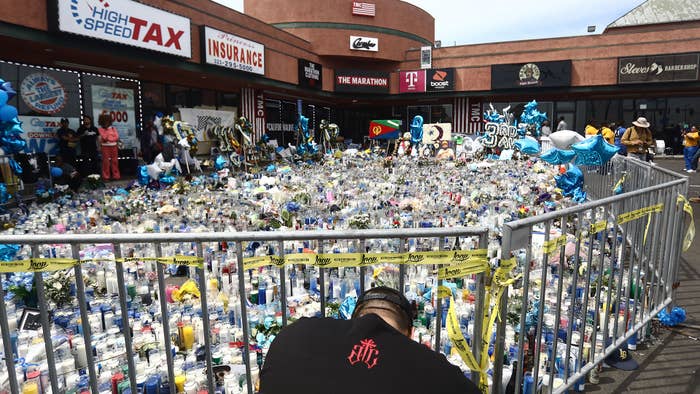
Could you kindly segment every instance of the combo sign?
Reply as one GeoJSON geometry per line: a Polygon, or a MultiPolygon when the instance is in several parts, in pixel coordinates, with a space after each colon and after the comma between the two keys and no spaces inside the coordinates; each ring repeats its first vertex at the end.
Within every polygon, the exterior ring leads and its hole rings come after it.
{"type": "Polygon", "coordinates": [[[134,1],[126,0],[58,0],[59,22],[59,30],[67,32],[157,51],[188,58],[191,58],[191,45],[190,20],[134,1]]]}

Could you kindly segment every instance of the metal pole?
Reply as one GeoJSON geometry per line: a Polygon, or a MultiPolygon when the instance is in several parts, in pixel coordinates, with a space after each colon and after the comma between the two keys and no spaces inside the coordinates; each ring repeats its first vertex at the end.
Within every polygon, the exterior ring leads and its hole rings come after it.
{"type": "MultiPolygon", "coordinates": [[[[563,290],[563,277],[564,273],[563,266],[566,261],[565,249],[566,247],[566,242],[560,247],[558,271],[559,276],[557,286],[557,299],[554,326],[554,338],[552,346],[552,353],[550,358],[549,391],[551,394],[553,390],[553,385],[556,363],[559,327],[560,327],[561,307],[561,302],[563,290]]],[[[564,237],[567,233],[567,221],[565,216],[563,218],[562,216],[561,227],[564,237]]]]}
{"type": "MultiPolygon", "coordinates": [[[[575,311],[576,293],[578,286],[578,271],[581,261],[580,254],[582,239],[582,230],[580,227],[576,234],[576,243],[575,252],[573,258],[573,276],[571,284],[572,288],[572,294],[569,295],[571,302],[568,314],[567,339],[566,342],[566,353],[564,377],[565,382],[568,382],[569,375],[571,366],[570,361],[572,341],[572,334],[575,317],[575,311]]],[[[579,342],[577,345],[579,348],[579,353],[582,352],[582,338],[579,338],[579,342]]],[[[577,223],[581,224],[581,214],[577,214],[577,223]]],[[[580,370],[580,365],[576,365],[575,368],[580,370]]]]}
{"type": "MultiPolygon", "coordinates": [[[[399,268],[399,289],[397,289],[403,293],[405,293],[405,284],[406,268],[404,264],[400,264],[398,268],[399,268]]],[[[404,238],[400,238],[399,249],[399,253],[404,253],[405,251],[405,245],[406,239],[404,238]]]]}
{"type": "MultiPolygon", "coordinates": [[[[475,310],[475,316],[473,330],[472,352],[475,358],[475,360],[480,366],[481,358],[481,351],[480,347],[482,343],[483,318],[484,308],[489,306],[484,306],[485,296],[485,278],[487,277],[487,273],[478,273],[476,277],[477,296],[475,310]]],[[[488,245],[488,229],[479,235],[479,249],[487,249],[488,245]]],[[[475,383],[480,381],[480,373],[472,370],[472,379],[475,383]]]]}
{"type": "MultiPolygon", "coordinates": [[[[499,393],[502,391],[503,361],[504,357],[505,335],[507,321],[505,317],[499,322],[497,322],[496,339],[494,354],[493,384],[492,393],[499,393]]],[[[500,314],[503,315],[507,313],[508,303],[507,305],[509,291],[508,287],[505,287],[500,301],[500,314]]]]}
{"type": "MultiPolygon", "coordinates": [[[[321,316],[326,318],[326,296],[327,298],[326,290],[325,269],[319,267],[320,291],[321,298],[320,302],[321,306],[321,316]]],[[[318,248],[317,253],[322,254],[324,249],[323,240],[317,240],[318,248]]],[[[333,292],[332,287],[329,291],[332,296],[333,292]]]]}
{"type": "MultiPolygon", "coordinates": [[[[437,285],[433,291],[436,297],[436,310],[435,333],[435,351],[440,353],[440,346],[442,323],[442,300],[439,296],[439,292],[438,288],[443,282],[437,279],[437,285]]],[[[444,238],[440,236],[439,241],[439,250],[442,251],[444,246],[444,238]]],[[[403,289],[400,290],[403,292],[403,289]]]]}
{"type": "MultiPolygon", "coordinates": [[[[360,293],[362,293],[357,295],[360,296],[365,291],[366,287],[365,279],[366,271],[366,267],[362,266],[364,267],[360,267],[360,293]]],[[[365,239],[363,238],[359,240],[359,246],[360,252],[358,253],[365,253],[365,239]]]]}
{"type": "MultiPolygon", "coordinates": [[[[286,280],[285,271],[286,267],[284,265],[279,268],[280,280],[280,300],[282,312],[282,325],[283,327],[287,325],[288,315],[287,301],[286,290],[286,280]]],[[[280,252],[280,256],[283,260],[285,255],[284,246],[284,241],[280,240],[278,246],[280,252]]],[[[314,266],[308,266],[307,269],[312,269],[314,266]]]]}
{"type": "MultiPolygon", "coordinates": [[[[53,393],[59,393],[59,388],[55,361],[51,336],[51,332],[48,314],[47,304],[44,286],[43,276],[43,272],[35,272],[34,276],[38,298],[38,304],[40,311],[40,319],[42,326],[44,341],[51,384],[53,393]]],[[[88,361],[92,356],[92,344],[87,341],[90,338],[86,337],[86,352],[90,349],[90,354],[88,354],[88,361]]],[[[39,256],[38,245],[32,245],[32,256],[38,258],[39,256]]],[[[87,315],[82,318],[86,319],[87,315]]],[[[5,315],[2,319],[6,319],[5,315]]]]}
{"type": "MultiPolygon", "coordinates": [[[[127,357],[128,371],[128,375],[132,392],[133,393],[137,392],[136,374],[136,370],[134,362],[134,357],[132,341],[131,324],[129,318],[128,310],[125,296],[123,292],[126,287],[124,281],[124,274],[123,263],[117,261],[115,265],[118,285],[120,290],[119,293],[119,298],[122,320],[122,332],[124,336],[127,357]]],[[[114,244],[114,251],[115,259],[119,260],[122,256],[121,244],[114,244]]],[[[78,293],[84,293],[82,289],[78,288],[78,293]]],[[[83,328],[85,333],[86,328],[85,322],[83,328]]],[[[91,328],[87,323],[87,329],[91,328]]],[[[90,358],[87,359],[90,363],[90,358]]],[[[81,314],[83,313],[81,309],[81,314]]]]}
{"type": "MultiPolygon", "coordinates": [[[[174,364],[173,363],[172,345],[170,329],[168,308],[166,296],[164,270],[163,265],[159,261],[156,265],[157,274],[158,278],[159,296],[161,311],[161,316],[164,339],[170,393],[175,394],[174,364]]],[[[160,242],[155,244],[156,254],[158,258],[162,257],[162,246],[160,242]]]]}
{"type": "MultiPolygon", "coordinates": [[[[89,380],[91,388],[94,392],[98,392],[98,387],[97,376],[95,370],[95,359],[93,356],[91,331],[88,317],[87,304],[85,297],[85,291],[82,272],[82,268],[80,263],[75,265],[74,269],[76,284],[76,294],[79,306],[81,317],[81,322],[83,330],[85,343],[85,350],[90,352],[87,356],[88,369],[89,373],[89,380]]],[[[80,259],[80,249],[78,244],[71,244],[72,258],[78,260],[80,259]]],[[[120,296],[125,288],[122,283],[120,286],[120,296]]]]}
{"type": "MultiPolygon", "coordinates": [[[[547,274],[549,262],[549,258],[548,254],[544,254],[542,264],[542,268],[540,290],[540,301],[538,315],[536,334],[536,347],[534,351],[533,380],[536,387],[539,380],[539,365],[542,340],[542,324],[543,320],[546,295],[547,274]]],[[[551,220],[548,220],[545,225],[545,242],[549,241],[551,225],[551,220]]],[[[523,309],[527,306],[523,305],[523,309]]]]}
{"type": "MultiPolygon", "coordinates": [[[[249,352],[249,328],[247,314],[246,303],[245,280],[243,260],[243,249],[242,242],[238,241],[236,244],[237,268],[239,285],[239,290],[241,309],[241,321],[243,332],[243,341],[244,345],[242,351],[243,360],[246,372],[247,390],[248,394],[253,394],[252,376],[251,372],[249,352]]],[[[284,254],[283,250],[279,253],[284,254]]]]}
{"type": "MultiPolygon", "coordinates": [[[[198,284],[200,289],[201,299],[200,297],[202,313],[202,324],[205,335],[204,336],[206,373],[207,373],[207,388],[210,393],[214,392],[214,378],[212,366],[211,347],[211,334],[207,295],[206,276],[206,267],[197,267],[196,272],[198,276],[198,284]]],[[[197,242],[197,256],[203,260],[203,251],[204,251],[202,242],[197,242]]]]}
{"type": "MultiPolygon", "coordinates": [[[[3,347],[8,375],[8,377],[11,393],[20,393],[18,384],[14,360],[15,356],[13,352],[11,340],[11,335],[9,327],[9,323],[7,318],[0,318],[0,327],[2,331],[2,337],[3,347]]],[[[6,307],[5,302],[0,302],[0,316],[7,317],[6,307]]],[[[4,300],[5,293],[0,285],[0,300],[4,300]]]]}

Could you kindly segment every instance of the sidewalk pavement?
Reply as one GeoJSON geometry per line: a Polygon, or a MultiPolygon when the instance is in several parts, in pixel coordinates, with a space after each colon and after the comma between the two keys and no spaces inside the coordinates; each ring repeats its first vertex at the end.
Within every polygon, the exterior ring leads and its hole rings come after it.
{"type": "MultiPolygon", "coordinates": [[[[686,310],[687,319],[684,325],[696,327],[681,328],[670,330],[662,327],[655,340],[639,345],[633,356],[640,364],[639,370],[631,371],[622,371],[606,367],[600,377],[600,384],[596,385],[586,384],[586,392],[597,393],[618,393],[623,392],[646,393],[700,393],[700,237],[696,237],[695,241],[689,250],[681,255],[679,274],[680,286],[677,291],[677,304],[686,310]]],[[[689,197],[700,197],[700,173],[688,174],[682,171],[684,166],[682,158],[656,158],[657,165],[690,177],[689,197]]],[[[698,224],[700,203],[692,203],[696,219],[696,232],[700,231],[698,224]]]]}

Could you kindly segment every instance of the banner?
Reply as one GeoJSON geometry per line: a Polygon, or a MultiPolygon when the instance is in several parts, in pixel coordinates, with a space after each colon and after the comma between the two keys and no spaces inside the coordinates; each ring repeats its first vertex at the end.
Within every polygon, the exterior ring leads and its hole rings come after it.
{"type": "Polygon", "coordinates": [[[428,145],[433,144],[437,144],[441,141],[445,140],[450,141],[451,139],[452,127],[452,123],[433,123],[429,124],[423,124],[423,138],[422,143],[428,145]]]}
{"type": "Polygon", "coordinates": [[[491,65],[491,89],[497,89],[525,88],[538,87],[565,87],[571,85],[571,60],[562,61],[496,65],[491,65]]]}
{"type": "Polygon", "coordinates": [[[187,58],[191,58],[191,31],[189,19],[135,1],[125,0],[94,1],[88,0],[58,0],[58,24],[61,31],[170,54],[187,58]]]}
{"type": "MultiPolygon", "coordinates": [[[[25,137],[27,144],[26,152],[39,153],[43,152],[52,156],[58,154],[58,139],[56,139],[56,132],[60,127],[60,121],[61,117],[48,117],[38,116],[34,117],[20,116],[20,120],[23,122],[22,126],[25,132],[25,137]]],[[[69,121],[69,127],[74,130],[78,128],[80,120],[78,117],[67,118],[69,121]]]]}
{"type": "Polygon", "coordinates": [[[264,60],[265,48],[262,44],[214,29],[205,25],[203,29],[204,42],[204,46],[203,50],[206,55],[204,59],[206,63],[237,70],[263,75],[265,74],[264,60]]]}
{"type": "Polygon", "coordinates": [[[302,59],[298,59],[298,76],[299,86],[318,90],[322,89],[322,65],[317,63],[302,59]]]}
{"type": "Polygon", "coordinates": [[[370,139],[398,139],[400,131],[399,129],[402,125],[402,121],[398,120],[371,120],[369,130],[369,135],[370,139]]]}
{"type": "Polygon", "coordinates": [[[180,119],[194,127],[197,131],[196,135],[198,140],[205,141],[209,139],[207,131],[216,126],[233,127],[236,119],[236,113],[229,111],[222,111],[205,109],[179,108],[180,119]]]}
{"type": "Polygon", "coordinates": [[[117,130],[124,147],[127,148],[139,147],[140,145],[135,133],[136,122],[134,90],[100,85],[92,85],[92,100],[93,118],[96,124],[100,115],[104,113],[110,115],[113,121],[113,125],[117,130]]]}
{"type": "Polygon", "coordinates": [[[357,70],[336,70],[335,75],[334,87],[336,92],[371,93],[389,93],[389,74],[384,72],[357,70]]]}
{"type": "Polygon", "coordinates": [[[482,144],[484,147],[491,148],[500,148],[503,150],[507,150],[514,149],[514,144],[519,138],[519,137],[516,127],[512,125],[508,125],[504,123],[498,123],[488,122],[484,128],[484,138],[482,144]]]}
{"type": "Polygon", "coordinates": [[[698,81],[698,70],[700,63],[700,54],[696,53],[690,54],[659,55],[619,58],[618,63],[618,84],[666,82],[693,81],[698,81]]]}

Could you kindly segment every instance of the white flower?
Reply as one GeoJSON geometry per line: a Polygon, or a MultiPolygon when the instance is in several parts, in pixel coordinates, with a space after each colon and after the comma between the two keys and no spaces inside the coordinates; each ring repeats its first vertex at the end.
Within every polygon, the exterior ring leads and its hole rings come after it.
{"type": "Polygon", "coordinates": [[[62,284],[60,282],[56,282],[53,284],[53,288],[57,290],[61,290],[62,288],[62,284]]]}

